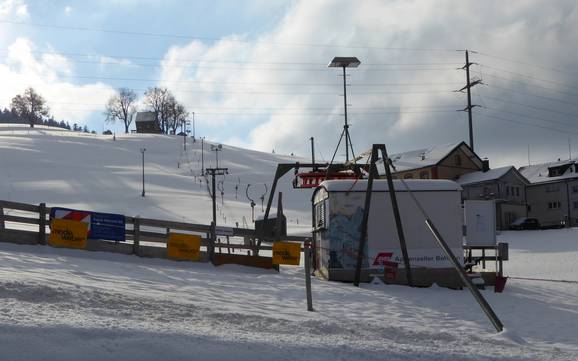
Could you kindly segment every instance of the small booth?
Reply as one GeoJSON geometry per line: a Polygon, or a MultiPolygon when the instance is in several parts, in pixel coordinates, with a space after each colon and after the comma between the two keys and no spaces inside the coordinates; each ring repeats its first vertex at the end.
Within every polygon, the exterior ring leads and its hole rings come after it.
{"type": "MultiPolygon", "coordinates": [[[[400,180],[393,180],[402,222],[414,284],[420,286],[429,286],[436,283],[442,286],[457,288],[463,286],[459,276],[429,230],[422,215],[407,190],[406,185],[421,204],[448,244],[457,259],[463,264],[461,187],[457,183],[447,180],[405,180],[405,186],[400,180]]],[[[367,180],[331,180],[321,183],[315,190],[312,197],[313,209],[313,237],[315,245],[315,268],[318,275],[326,279],[353,282],[357,260],[367,186],[367,180]]],[[[374,180],[370,211],[368,221],[367,240],[363,254],[361,280],[368,282],[373,275],[381,276],[386,283],[407,284],[404,268],[404,264],[386,180],[374,180]]]]}

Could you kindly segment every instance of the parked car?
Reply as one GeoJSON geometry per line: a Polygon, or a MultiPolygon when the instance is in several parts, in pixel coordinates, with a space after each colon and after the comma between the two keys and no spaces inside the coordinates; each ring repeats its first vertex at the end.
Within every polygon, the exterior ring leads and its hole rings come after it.
{"type": "Polygon", "coordinates": [[[533,218],[524,217],[516,219],[510,226],[510,230],[531,230],[540,229],[540,224],[538,220],[539,219],[533,218]]]}

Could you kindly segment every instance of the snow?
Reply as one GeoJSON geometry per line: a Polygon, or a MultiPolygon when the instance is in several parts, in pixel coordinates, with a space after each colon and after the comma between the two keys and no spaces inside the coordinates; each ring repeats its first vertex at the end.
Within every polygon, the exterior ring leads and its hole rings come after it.
{"type": "MultiPolygon", "coordinates": [[[[452,143],[437,145],[427,148],[398,153],[389,155],[397,172],[406,170],[417,169],[434,165],[438,163],[446,157],[457,147],[462,143],[458,143],[452,143]]],[[[361,158],[356,163],[368,163],[371,151],[368,151],[363,153],[361,158]]]]}
{"type": "MultiPolygon", "coordinates": [[[[510,242],[510,261],[505,262],[505,271],[509,278],[504,294],[488,289],[481,291],[507,329],[497,334],[467,290],[458,291],[438,287],[414,288],[370,283],[357,288],[350,284],[312,280],[314,312],[306,311],[303,267],[282,267],[280,272],[235,266],[214,267],[210,264],[151,259],[108,253],[0,243],[0,360],[9,360],[272,360],[578,360],[578,229],[558,230],[503,232],[499,241],[510,242]],[[568,282],[541,281],[536,278],[568,282]]],[[[198,186],[198,143],[190,144],[189,160],[179,169],[175,165],[182,156],[177,138],[157,135],[119,135],[115,143],[111,137],[77,134],[47,129],[5,127],[0,129],[0,199],[55,205],[146,216],[206,222],[210,216],[206,185],[198,186]],[[140,198],[140,147],[146,147],[148,197],[140,198]]],[[[295,158],[249,151],[224,145],[219,164],[230,168],[232,174],[225,179],[227,193],[221,211],[227,214],[227,224],[250,213],[246,199],[235,200],[233,188],[239,175],[241,182],[258,185],[270,180],[277,161],[290,161],[295,158]]],[[[291,191],[288,178],[283,185],[286,214],[301,222],[292,224],[293,231],[310,230],[310,191],[291,191]]],[[[255,188],[256,200],[263,190],[255,188]]]]}
{"type": "MultiPolygon", "coordinates": [[[[37,204],[44,201],[49,207],[56,206],[152,218],[208,224],[211,220],[211,202],[209,194],[210,178],[201,177],[201,142],[188,139],[187,152],[183,152],[183,137],[151,134],[117,134],[115,142],[112,135],[96,135],[72,132],[56,128],[37,126],[32,129],[22,125],[0,125],[0,148],[2,152],[0,160],[0,199],[37,204]],[[145,148],[145,198],[141,197],[142,187],[142,168],[140,148],[145,148]]],[[[265,183],[270,191],[276,167],[279,162],[289,163],[304,160],[300,158],[246,150],[223,144],[223,150],[219,152],[219,167],[229,168],[229,175],[217,177],[217,183],[224,181],[224,196],[222,202],[219,188],[217,191],[217,224],[221,226],[239,226],[252,228],[250,201],[246,198],[246,193],[256,202],[255,215],[263,214],[260,197],[265,193],[265,183]]],[[[291,185],[291,175],[286,175],[279,183],[277,190],[284,193],[283,204],[289,232],[298,233],[309,231],[311,213],[305,205],[309,204],[312,190],[294,190],[291,185]]],[[[213,143],[207,140],[204,145],[204,168],[216,166],[215,153],[209,149],[213,143]]],[[[277,204],[276,199],[272,205],[274,215],[277,204]]],[[[266,207],[268,192],[263,202],[266,207]]]]}
{"type": "Polygon", "coordinates": [[[574,160],[567,160],[565,161],[561,161],[544,163],[526,166],[519,168],[519,172],[530,181],[531,184],[537,183],[541,183],[576,178],[578,178],[578,173],[575,172],[574,160]],[[553,167],[560,166],[564,165],[568,165],[568,168],[562,175],[553,177],[549,177],[549,172],[548,168],[553,167]]]}
{"type": "Polygon", "coordinates": [[[461,185],[465,185],[484,182],[487,181],[500,179],[502,177],[509,171],[515,169],[512,165],[503,167],[491,169],[487,171],[479,171],[465,174],[461,176],[455,181],[461,185]]]}

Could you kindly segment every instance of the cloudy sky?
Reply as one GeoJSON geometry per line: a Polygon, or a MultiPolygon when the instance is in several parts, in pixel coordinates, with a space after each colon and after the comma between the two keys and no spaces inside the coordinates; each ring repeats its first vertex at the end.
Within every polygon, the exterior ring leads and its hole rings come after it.
{"type": "MultiPolygon", "coordinates": [[[[466,95],[455,91],[465,85],[464,49],[470,49],[471,76],[484,82],[473,89],[474,115],[475,150],[483,157],[488,157],[492,166],[528,164],[528,149],[531,163],[578,156],[578,6],[575,1],[539,0],[500,1],[416,0],[305,1],[261,0],[230,1],[120,0],[66,1],[0,0],[0,108],[8,107],[12,97],[32,85],[47,99],[54,118],[85,124],[98,132],[110,128],[121,131],[122,127],[103,124],[104,104],[117,87],[129,87],[140,95],[150,86],[168,87],[190,112],[195,112],[196,134],[217,141],[262,150],[309,155],[309,137],[316,137],[317,158],[330,160],[343,126],[343,88],[340,69],[326,67],[333,56],[357,56],[362,64],[347,73],[350,132],[356,154],[376,143],[386,143],[391,153],[468,139],[467,114],[456,110],[466,107],[466,95]]],[[[341,147],[337,157],[345,156],[341,147]]]]}

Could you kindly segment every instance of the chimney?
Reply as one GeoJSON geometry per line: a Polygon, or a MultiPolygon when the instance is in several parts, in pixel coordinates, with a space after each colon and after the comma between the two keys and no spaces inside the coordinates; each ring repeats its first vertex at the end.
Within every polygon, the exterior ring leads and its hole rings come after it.
{"type": "Polygon", "coordinates": [[[487,172],[490,168],[489,167],[489,160],[486,158],[485,157],[482,161],[482,170],[483,172],[487,172]]]}

